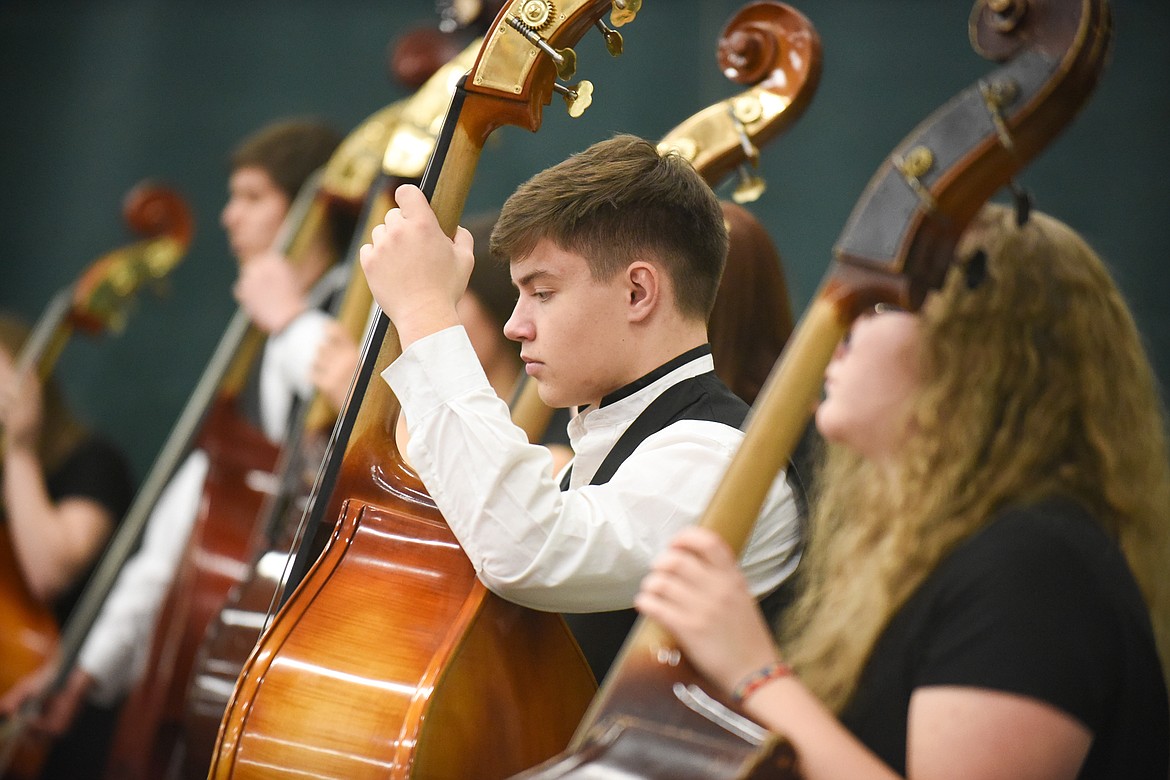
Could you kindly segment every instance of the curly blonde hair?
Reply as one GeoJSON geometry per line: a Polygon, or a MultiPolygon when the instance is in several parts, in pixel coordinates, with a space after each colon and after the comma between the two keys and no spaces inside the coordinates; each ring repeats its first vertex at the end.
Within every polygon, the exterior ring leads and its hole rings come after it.
{"type": "Polygon", "coordinates": [[[1170,478],[1166,424],[1154,377],[1133,318],[1103,263],[1079,235],[1052,217],[1036,213],[1021,227],[1010,209],[989,204],[966,231],[942,290],[929,298],[921,313],[921,384],[908,421],[907,438],[895,469],[881,469],[838,447],[829,447],[816,502],[802,594],[786,618],[782,644],[807,684],[838,712],[848,703],[869,654],[887,622],[950,550],[988,523],[998,509],[1058,494],[1076,498],[1118,540],[1147,601],[1164,669],[1170,679],[1170,549],[1170,478]]]}

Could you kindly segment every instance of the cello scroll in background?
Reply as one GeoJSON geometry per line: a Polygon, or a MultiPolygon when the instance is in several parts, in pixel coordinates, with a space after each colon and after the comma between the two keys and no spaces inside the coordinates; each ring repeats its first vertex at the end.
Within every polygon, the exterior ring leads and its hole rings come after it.
{"type": "MultiPolygon", "coordinates": [[[[893,152],[871,180],[847,222],[834,251],[834,263],[753,408],[742,444],[703,517],[702,524],[716,531],[737,551],[742,549],[770,485],[792,453],[820,389],[823,370],[852,320],[865,308],[882,301],[915,310],[944,277],[962,231],[979,208],[1047,145],[1084,105],[1100,77],[1112,38],[1110,11],[1104,0],[979,0],[970,16],[971,41],[982,53],[1006,63],[929,116],[893,152]]],[[[742,732],[746,720],[706,684],[659,626],[641,619],[564,756],[517,777],[527,778],[593,777],[604,771],[646,778],[764,777],[755,758],[775,745],[775,739],[742,732]],[[739,743],[735,756],[706,763],[708,750],[739,743]]],[[[785,751],[770,777],[793,777],[792,752],[785,751]]]]}
{"type": "MultiPolygon", "coordinates": [[[[552,755],[565,744],[594,690],[593,676],[559,616],[525,610],[487,592],[418,479],[403,463],[392,433],[399,405],[383,382],[370,380],[399,354],[398,338],[382,314],[367,338],[362,360],[318,483],[345,500],[331,540],[262,637],[240,677],[222,726],[211,777],[501,778],[552,755]]],[[[453,103],[422,185],[443,228],[453,235],[487,137],[505,124],[537,130],[558,78],[571,78],[574,44],[609,10],[630,12],[634,0],[564,0],[553,3],[514,0],[501,10],[453,103]]],[[[557,85],[560,93],[579,98],[582,88],[557,85]]]]}
{"type": "MultiPolygon", "coordinates": [[[[76,281],[56,293],[37,321],[14,364],[17,377],[34,370],[43,379],[47,378],[73,331],[80,330],[94,336],[106,330],[119,331],[125,327],[133,298],[143,286],[158,286],[183,258],[193,236],[194,220],[186,201],[174,190],[152,182],[140,182],[123,198],[122,213],[125,224],[143,239],[111,251],[94,261],[76,281]]],[[[36,600],[21,579],[6,522],[0,525],[0,690],[7,690],[19,679],[42,666],[57,646],[59,628],[48,606],[36,600]]],[[[5,724],[0,741],[0,773],[9,780],[36,776],[45,746],[31,746],[25,734],[22,716],[5,724]]]]}

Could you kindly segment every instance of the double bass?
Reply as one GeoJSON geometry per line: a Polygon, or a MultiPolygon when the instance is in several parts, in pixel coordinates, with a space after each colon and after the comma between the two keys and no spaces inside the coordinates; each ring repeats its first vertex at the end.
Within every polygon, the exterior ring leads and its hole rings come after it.
{"type": "MultiPolygon", "coordinates": [[[[1084,104],[1102,72],[1112,37],[1111,14],[1105,0],[977,0],[969,20],[970,37],[977,51],[1003,65],[930,115],[897,146],[870,181],[851,214],[836,245],[833,264],[749,415],[743,442],[700,522],[717,533],[736,551],[741,551],[772,481],[792,453],[819,392],[824,368],[850,324],[862,311],[882,302],[917,311],[928,292],[941,284],[962,231],[985,202],[1003,187],[1065,127],[1084,104]]],[[[516,776],[516,780],[611,776],[688,780],[702,778],[799,778],[799,757],[782,735],[770,734],[739,711],[696,672],[668,634],[650,620],[640,620],[574,736],[569,749],[555,759],[516,776]]]]}
{"type": "MultiPolygon", "coordinates": [[[[363,359],[318,482],[318,491],[341,498],[340,518],[327,545],[263,635],[240,676],[222,726],[209,777],[504,777],[550,755],[563,746],[595,689],[591,673],[560,616],[520,608],[487,592],[418,479],[405,465],[393,439],[398,403],[385,385],[370,378],[400,354],[399,342],[387,318],[380,313],[368,336],[363,359]]],[[[555,3],[514,0],[501,10],[453,101],[422,185],[444,229],[453,234],[487,136],[508,123],[536,130],[554,89],[565,98],[571,116],[587,107],[592,86],[553,84],[574,74],[576,54],[570,47],[612,7],[611,23],[616,26],[632,19],[640,5],[636,0],[569,0],[555,3]]]]}
{"type": "MultiPolygon", "coordinates": [[[[198,647],[185,698],[183,728],[186,741],[184,776],[205,778],[222,716],[235,682],[289,577],[290,557],[301,539],[315,531],[313,513],[304,513],[315,474],[334,422],[335,412],[319,393],[292,425],[276,470],[281,480],[276,490],[266,498],[256,529],[261,535],[248,576],[236,585],[210,623],[198,647]]],[[[398,184],[419,180],[432,150],[442,114],[458,79],[472,63],[480,45],[478,39],[435,71],[414,95],[395,104],[394,121],[386,136],[380,172],[367,195],[366,217],[351,247],[351,275],[336,317],[357,344],[368,322],[372,299],[359,264],[352,257],[373,226],[392,205],[392,193],[398,184]]]]}
{"type": "MultiPolygon", "coordinates": [[[[194,221],[187,203],[172,189],[145,180],[132,188],[123,199],[123,219],[130,229],[143,239],[106,253],[92,264],[75,282],[58,291],[44,309],[14,364],[16,377],[34,371],[45,380],[72,334],[79,331],[90,335],[124,330],[135,294],[144,286],[158,287],[183,258],[192,240],[194,221]]],[[[60,628],[47,605],[34,598],[21,578],[6,523],[0,525],[0,689],[7,690],[21,678],[41,667],[57,648],[60,628]]],[[[25,748],[15,754],[10,765],[0,758],[0,769],[6,778],[36,777],[42,751],[25,748]]],[[[11,756],[23,727],[19,720],[5,725],[2,756],[11,756]]]]}

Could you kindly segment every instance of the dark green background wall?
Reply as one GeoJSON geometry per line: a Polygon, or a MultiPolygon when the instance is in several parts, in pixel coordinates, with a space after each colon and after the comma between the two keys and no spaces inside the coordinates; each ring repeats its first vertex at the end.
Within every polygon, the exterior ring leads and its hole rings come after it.
{"type": "MultiPolygon", "coordinates": [[[[234,308],[229,292],[234,270],[217,218],[225,195],[225,152],[242,136],[277,116],[316,114],[347,128],[406,93],[387,76],[386,46],[413,23],[434,23],[433,0],[200,0],[91,0],[87,2],[0,0],[0,167],[5,192],[0,217],[0,306],[35,319],[53,291],[68,283],[98,255],[131,239],[119,217],[120,199],[135,182],[148,177],[168,182],[188,197],[197,217],[197,239],[164,298],[143,297],[124,335],[70,343],[60,371],[71,399],[85,417],[127,447],[140,474],[148,469],[234,308]]],[[[765,149],[763,167],[770,189],[753,207],[781,247],[798,309],[815,291],[848,212],[884,156],[919,120],[992,67],[969,48],[965,29],[970,6],[961,0],[802,0],[795,4],[817,25],[825,50],[824,75],[813,105],[795,128],[765,149]]],[[[1136,313],[1164,388],[1170,383],[1170,276],[1165,269],[1170,239],[1170,4],[1162,0],[1116,0],[1116,53],[1098,91],[1078,121],[1027,170],[1021,181],[1034,192],[1039,206],[1078,227],[1108,260],[1136,313]]],[[[694,111],[739,91],[719,74],[714,56],[717,33],[741,3],[730,0],[646,0],[642,15],[626,30],[627,55],[611,62],[597,35],[578,47],[581,76],[596,83],[595,103],[582,120],[570,120],[554,101],[538,134],[507,127],[491,138],[468,203],[469,212],[498,204],[515,185],[537,170],[617,130],[657,138],[694,111]]]]}

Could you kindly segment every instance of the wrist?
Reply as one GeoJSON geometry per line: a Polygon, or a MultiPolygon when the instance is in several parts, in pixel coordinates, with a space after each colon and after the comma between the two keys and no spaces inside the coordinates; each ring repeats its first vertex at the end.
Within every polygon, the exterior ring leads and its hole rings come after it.
{"type": "Polygon", "coordinates": [[[300,318],[309,308],[303,301],[291,306],[277,316],[273,318],[271,332],[273,335],[278,334],[284,331],[300,318]]]}
{"type": "Polygon", "coordinates": [[[36,456],[36,436],[32,434],[28,434],[21,432],[14,433],[6,430],[3,433],[3,447],[5,456],[36,456]]]}
{"type": "Polygon", "coordinates": [[[777,659],[754,670],[742,676],[736,683],[731,690],[730,696],[733,703],[741,707],[756,693],[762,688],[777,680],[793,676],[794,672],[788,664],[777,659]]]}
{"type": "Polygon", "coordinates": [[[423,302],[408,309],[397,312],[391,318],[399,337],[403,351],[416,341],[432,334],[460,324],[458,316],[454,306],[439,302],[428,303],[423,302]]]}

